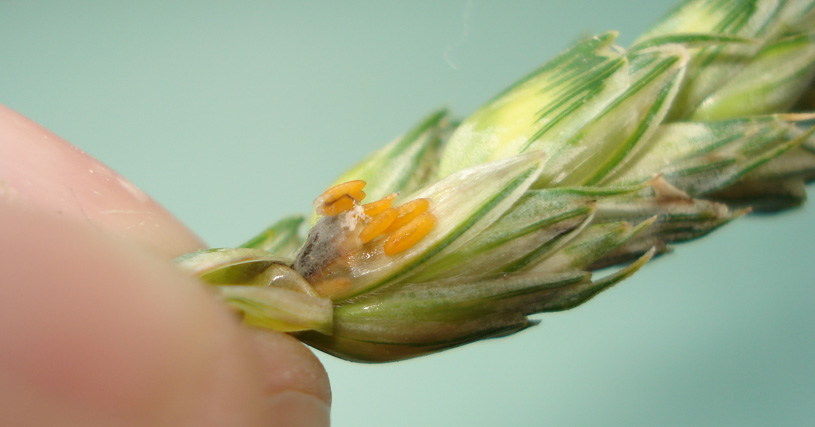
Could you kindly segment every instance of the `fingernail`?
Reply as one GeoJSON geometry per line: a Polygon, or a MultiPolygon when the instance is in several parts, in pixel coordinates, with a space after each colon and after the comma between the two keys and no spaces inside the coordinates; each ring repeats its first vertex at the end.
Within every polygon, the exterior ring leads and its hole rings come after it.
{"type": "Polygon", "coordinates": [[[328,405],[320,399],[314,396],[296,391],[286,391],[270,396],[267,401],[268,407],[273,425],[277,425],[291,427],[326,427],[330,426],[330,410],[328,405]]]}

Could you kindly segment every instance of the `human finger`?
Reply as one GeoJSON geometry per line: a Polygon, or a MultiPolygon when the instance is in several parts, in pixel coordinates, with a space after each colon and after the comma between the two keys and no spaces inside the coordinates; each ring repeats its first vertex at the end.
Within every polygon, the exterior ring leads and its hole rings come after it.
{"type": "Polygon", "coordinates": [[[165,256],[172,258],[204,247],[204,243],[172,215],[136,186],[97,160],[31,120],[5,106],[0,105],[0,201],[39,210],[53,215],[74,218],[92,227],[96,227],[147,246],[165,256]]]}
{"type": "MultiPolygon", "coordinates": [[[[0,368],[4,381],[0,382],[0,425],[10,425],[264,425],[286,418],[296,425],[299,420],[327,423],[327,405],[320,406],[309,393],[291,394],[289,388],[270,392],[262,372],[273,367],[264,365],[246,332],[197,282],[183,274],[165,259],[69,221],[21,208],[0,204],[0,267],[4,282],[4,296],[0,301],[0,368]]],[[[287,365],[277,369],[294,369],[287,365]]]]}

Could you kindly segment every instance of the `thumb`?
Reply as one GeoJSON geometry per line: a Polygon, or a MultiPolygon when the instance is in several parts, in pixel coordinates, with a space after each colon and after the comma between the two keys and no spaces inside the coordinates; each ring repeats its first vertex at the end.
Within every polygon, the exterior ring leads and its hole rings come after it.
{"type": "Polygon", "coordinates": [[[4,297],[0,299],[0,378],[0,425],[267,425],[277,423],[288,425],[328,425],[327,387],[301,385],[298,378],[325,376],[306,348],[279,335],[259,339],[242,328],[201,285],[175,268],[169,261],[84,226],[66,220],[0,203],[0,269],[4,276],[4,297]]]}

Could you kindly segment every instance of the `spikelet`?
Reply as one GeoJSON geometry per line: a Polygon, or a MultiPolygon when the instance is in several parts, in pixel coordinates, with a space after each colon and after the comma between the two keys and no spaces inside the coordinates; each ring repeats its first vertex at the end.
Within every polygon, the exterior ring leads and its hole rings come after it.
{"type": "Polygon", "coordinates": [[[286,218],[237,249],[208,250],[181,259],[183,267],[218,290],[230,306],[243,313],[246,323],[294,333],[299,339],[336,356],[357,361],[392,361],[435,352],[485,338],[510,334],[534,325],[529,314],[570,309],[631,275],[674,243],[699,238],[753,209],[777,210],[800,204],[805,198],[804,183],[815,176],[815,140],[807,124],[815,115],[794,109],[815,77],[815,1],[691,0],[683,3],[626,49],[615,45],[615,31],[584,39],[505,90],[456,126],[444,110],[430,115],[402,137],[362,160],[317,199],[306,239],[297,233],[303,217],[286,218]],[[616,265],[620,268],[602,277],[593,277],[594,269],[616,265]]]}

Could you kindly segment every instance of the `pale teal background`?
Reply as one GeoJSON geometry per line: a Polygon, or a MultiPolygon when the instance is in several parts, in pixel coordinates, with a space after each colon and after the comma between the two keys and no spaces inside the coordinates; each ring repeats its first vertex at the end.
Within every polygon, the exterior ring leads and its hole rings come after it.
{"type": "MultiPolygon", "coordinates": [[[[29,116],[119,170],[161,202],[214,246],[236,245],[284,214],[308,211],[312,199],[347,166],[405,130],[430,110],[446,105],[463,116],[478,105],[583,34],[619,28],[625,45],[673,4],[649,0],[618,2],[598,0],[542,1],[281,2],[271,1],[0,1],[0,101],[29,116]]],[[[628,281],[572,312],[544,316],[542,325],[509,338],[488,341],[417,360],[385,365],[359,365],[320,355],[333,380],[335,426],[650,426],[809,425],[815,417],[815,286],[812,280],[815,210],[812,206],[775,216],[746,218],[651,264],[628,281]]]]}

